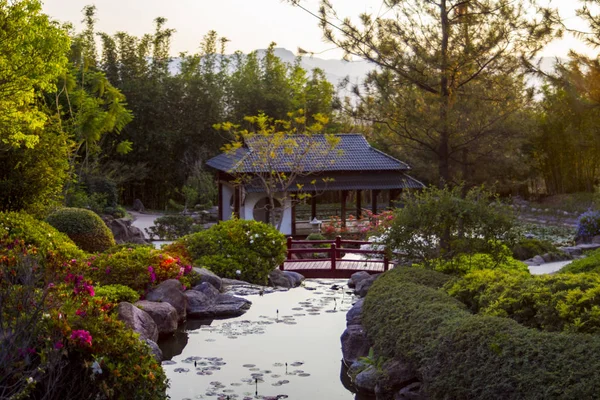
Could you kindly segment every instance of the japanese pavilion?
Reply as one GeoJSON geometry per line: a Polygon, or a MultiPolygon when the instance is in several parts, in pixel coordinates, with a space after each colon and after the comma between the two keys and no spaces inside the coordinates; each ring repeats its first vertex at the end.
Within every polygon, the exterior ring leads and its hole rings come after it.
{"type": "MultiPolygon", "coordinates": [[[[423,184],[406,173],[412,168],[405,163],[370,146],[362,134],[335,134],[339,140],[334,151],[327,154],[317,151],[307,155],[301,161],[300,169],[302,173],[298,174],[295,183],[287,187],[287,192],[275,197],[283,201],[281,232],[287,235],[296,235],[296,205],[289,194],[295,191],[311,192],[311,220],[316,218],[317,199],[321,193],[339,191],[341,202],[341,221],[346,222],[346,201],[350,194],[356,196],[356,215],[360,216],[363,210],[361,202],[365,191],[370,193],[370,207],[374,214],[378,211],[378,198],[386,199],[389,207],[403,190],[424,188],[423,184]]],[[[266,222],[270,219],[265,205],[269,203],[264,188],[258,179],[249,179],[240,184],[235,178],[241,174],[251,176],[266,172],[265,167],[258,158],[256,147],[259,143],[249,140],[233,154],[223,153],[209,160],[207,165],[217,170],[218,192],[218,220],[228,220],[234,215],[242,219],[252,219],[266,222]]],[[[272,164],[272,168],[282,172],[289,172],[289,157],[282,153],[272,164]]],[[[323,149],[326,139],[323,135],[313,135],[308,140],[321,142],[323,149]]]]}

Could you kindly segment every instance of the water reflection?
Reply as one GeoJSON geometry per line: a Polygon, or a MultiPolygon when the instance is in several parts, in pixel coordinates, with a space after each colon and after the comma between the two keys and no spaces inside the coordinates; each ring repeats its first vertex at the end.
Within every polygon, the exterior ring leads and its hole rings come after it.
{"type": "MultiPolygon", "coordinates": [[[[245,296],[254,303],[244,316],[225,320],[204,321],[190,320],[173,337],[160,342],[161,349],[172,361],[163,366],[171,383],[169,393],[172,399],[236,399],[268,398],[352,400],[356,397],[340,381],[341,344],[339,338],[345,327],[345,314],[354,301],[354,296],[339,288],[341,281],[330,280],[308,281],[306,287],[260,296],[245,296]]],[[[361,396],[355,399],[368,400],[361,396]]]]}

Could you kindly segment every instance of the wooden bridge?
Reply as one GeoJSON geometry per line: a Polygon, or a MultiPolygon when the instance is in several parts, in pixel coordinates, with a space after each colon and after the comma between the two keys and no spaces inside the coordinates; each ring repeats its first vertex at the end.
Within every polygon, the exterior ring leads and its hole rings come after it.
{"type": "Polygon", "coordinates": [[[385,250],[371,250],[356,248],[361,245],[374,243],[368,241],[342,240],[339,236],[334,240],[294,240],[289,236],[287,240],[287,260],[280,266],[281,270],[297,272],[308,278],[349,278],[354,272],[365,271],[371,274],[385,272],[394,265],[388,260],[385,250]],[[359,256],[375,256],[376,258],[362,258],[353,260],[347,259],[346,254],[355,254],[359,256]],[[310,258],[298,258],[293,255],[308,254],[310,258]]]}

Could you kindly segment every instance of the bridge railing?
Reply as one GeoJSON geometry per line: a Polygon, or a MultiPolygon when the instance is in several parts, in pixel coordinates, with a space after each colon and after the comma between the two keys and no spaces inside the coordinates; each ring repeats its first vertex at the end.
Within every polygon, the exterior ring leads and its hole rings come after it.
{"type": "MultiPolygon", "coordinates": [[[[317,253],[326,254],[331,263],[331,269],[335,271],[337,262],[342,260],[342,254],[350,253],[352,254],[371,255],[384,256],[379,259],[361,259],[360,262],[372,262],[383,263],[385,272],[389,269],[389,261],[387,253],[383,250],[355,249],[357,248],[344,247],[344,245],[354,245],[377,244],[369,241],[349,240],[344,240],[339,236],[334,240],[295,240],[291,237],[287,237],[287,260],[297,262],[310,262],[323,261],[325,258],[293,259],[293,254],[313,254],[317,253]],[[294,245],[323,245],[328,243],[329,247],[294,248],[294,245]]],[[[283,269],[283,265],[279,268],[283,269]]]]}

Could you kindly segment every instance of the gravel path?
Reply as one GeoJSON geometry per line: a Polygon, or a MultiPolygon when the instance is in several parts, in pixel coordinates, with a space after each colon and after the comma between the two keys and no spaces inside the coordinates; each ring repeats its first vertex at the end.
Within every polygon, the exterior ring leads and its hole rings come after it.
{"type": "Polygon", "coordinates": [[[141,213],[133,211],[128,212],[133,216],[134,220],[133,219],[132,225],[140,229],[144,232],[144,236],[148,239],[148,236],[145,229],[154,226],[154,222],[157,218],[162,216],[164,214],[153,214],[141,213]]]}

